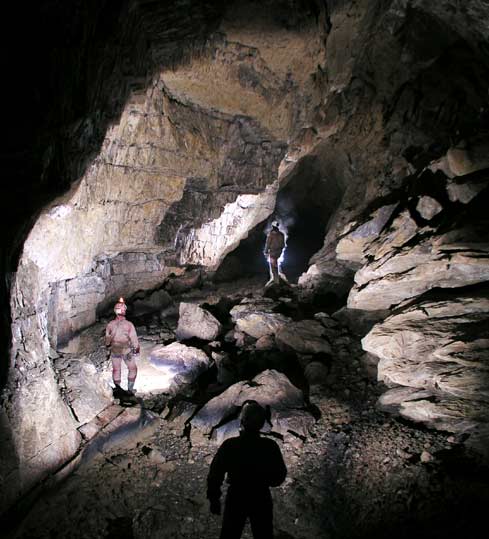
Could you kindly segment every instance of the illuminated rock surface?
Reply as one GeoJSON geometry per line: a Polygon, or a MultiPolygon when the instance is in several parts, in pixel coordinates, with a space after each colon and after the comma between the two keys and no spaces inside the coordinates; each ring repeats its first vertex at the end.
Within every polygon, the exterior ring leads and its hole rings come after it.
{"type": "Polygon", "coordinates": [[[179,308],[179,317],[177,331],[176,335],[179,340],[183,340],[195,337],[205,340],[212,341],[218,336],[221,330],[221,324],[207,311],[194,304],[182,302],[179,308]]]}
{"type": "Polygon", "coordinates": [[[0,430],[1,505],[28,519],[18,537],[216,537],[218,524],[208,513],[202,496],[205,471],[216,445],[192,446],[191,419],[210,401],[271,371],[287,378],[306,402],[297,423],[287,418],[279,429],[291,476],[277,496],[277,523],[282,539],[320,537],[427,537],[470,536],[488,501],[486,472],[478,459],[487,458],[487,287],[489,264],[487,201],[489,121],[487,101],[489,14],[487,2],[365,1],[266,0],[262,2],[156,1],[65,3],[57,1],[12,6],[20,15],[7,20],[35,43],[27,55],[7,44],[10,97],[5,108],[7,140],[3,148],[1,283],[2,343],[0,430]],[[110,367],[103,345],[103,328],[119,295],[125,296],[142,342],[139,382],[144,410],[121,411],[110,392],[110,367]],[[292,282],[291,290],[260,292],[268,277],[263,245],[273,213],[288,235],[282,268],[292,282]],[[189,349],[176,342],[180,302],[198,305],[217,319],[223,332],[196,333],[189,349]],[[37,500],[31,517],[25,509],[41,490],[74,469],[84,454],[84,465],[58,492],[37,500]],[[156,368],[149,359],[154,348],[176,350],[176,373],[156,368]],[[106,440],[90,454],[89,440],[106,440]]]}

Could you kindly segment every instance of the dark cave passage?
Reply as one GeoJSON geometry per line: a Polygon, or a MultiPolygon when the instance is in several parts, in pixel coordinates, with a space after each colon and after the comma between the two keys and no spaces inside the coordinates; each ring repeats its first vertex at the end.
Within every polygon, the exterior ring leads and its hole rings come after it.
{"type": "Polygon", "coordinates": [[[232,280],[241,277],[262,276],[265,280],[268,275],[268,263],[264,253],[265,241],[273,220],[278,220],[281,229],[286,236],[286,247],[282,257],[281,269],[291,283],[296,283],[301,274],[308,270],[310,258],[323,246],[327,223],[340,201],[342,190],[335,178],[323,177],[318,160],[314,157],[308,157],[298,163],[296,172],[278,193],[274,212],[268,220],[256,226],[234,251],[228,254],[216,273],[215,278],[216,282],[232,280]]]}
{"type": "Polygon", "coordinates": [[[322,246],[324,241],[325,227],[324,217],[319,208],[312,206],[304,206],[296,209],[294,221],[289,224],[287,228],[287,244],[282,264],[282,270],[290,282],[295,283],[303,272],[307,271],[310,259],[322,246]]]}
{"type": "MultiPolygon", "coordinates": [[[[295,222],[286,229],[282,227],[287,237],[287,242],[280,269],[291,283],[296,283],[301,274],[307,270],[309,258],[321,248],[324,238],[324,225],[317,225],[322,221],[319,212],[310,211],[304,210],[296,213],[295,222]]],[[[268,221],[256,227],[249,235],[234,251],[227,256],[216,273],[215,278],[216,282],[232,280],[236,278],[260,276],[267,280],[269,271],[267,259],[264,253],[264,247],[268,230],[270,226],[268,221]]]]}

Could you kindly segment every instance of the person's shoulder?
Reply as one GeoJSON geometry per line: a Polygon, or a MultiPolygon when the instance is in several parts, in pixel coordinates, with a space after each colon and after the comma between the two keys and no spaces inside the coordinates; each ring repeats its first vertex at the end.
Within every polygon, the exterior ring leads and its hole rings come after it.
{"type": "Polygon", "coordinates": [[[280,448],[277,442],[271,438],[265,436],[261,436],[260,439],[260,443],[265,447],[269,449],[280,449],[280,448]]]}
{"type": "Polygon", "coordinates": [[[234,436],[226,439],[222,444],[223,445],[234,445],[240,442],[241,438],[241,436],[237,435],[239,436],[234,436]]]}
{"type": "Polygon", "coordinates": [[[224,451],[232,449],[237,446],[241,443],[241,437],[239,436],[236,436],[228,438],[227,439],[223,441],[220,447],[220,450],[224,451]]]}

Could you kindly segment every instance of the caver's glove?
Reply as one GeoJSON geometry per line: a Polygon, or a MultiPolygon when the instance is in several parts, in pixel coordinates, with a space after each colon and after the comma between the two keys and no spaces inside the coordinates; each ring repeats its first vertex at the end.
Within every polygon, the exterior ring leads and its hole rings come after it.
{"type": "Polygon", "coordinates": [[[221,513],[221,503],[219,499],[215,500],[210,500],[210,512],[215,515],[220,515],[221,513]]]}

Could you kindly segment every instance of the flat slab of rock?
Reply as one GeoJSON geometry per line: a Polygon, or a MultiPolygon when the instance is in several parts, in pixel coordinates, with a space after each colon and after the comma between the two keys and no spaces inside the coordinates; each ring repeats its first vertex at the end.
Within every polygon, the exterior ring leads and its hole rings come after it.
{"type": "Polygon", "coordinates": [[[363,250],[366,244],[377,238],[380,233],[390,218],[398,204],[393,204],[384,206],[373,212],[370,219],[356,228],[351,232],[341,238],[336,247],[337,259],[344,260],[360,263],[365,261],[363,250]]]}
{"type": "Polygon", "coordinates": [[[326,332],[325,328],[319,321],[313,320],[301,320],[303,321],[290,322],[279,329],[276,334],[276,341],[280,350],[292,350],[298,353],[305,354],[315,354],[322,353],[331,354],[332,351],[329,343],[326,339],[326,332]]]}
{"type": "Polygon", "coordinates": [[[169,345],[155,347],[150,353],[150,363],[157,368],[167,373],[168,377],[172,377],[172,382],[170,386],[169,393],[177,393],[181,388],[194,382],[200,374],[207,370],[210,364],[210,359],[202,350],[176,342],[169,345]]]}
{"type": "Polygon", "coordinates": [[[192,303],[181,302],[179,309],[179,315],[178,326],[176,332],[177,339],[182,340],[189,339],[193,337],[210,341],[215,340],[222,328],[220,322],[209,312],[197,305],[192,303]]]}
{"type": "Polygon", "coordinates": [[[449,198],[452,202],[460,202],[464,204],[468,204],[472,200],[482,191],[486,188],[489,182],[489,175],[486,170],[479,173],[471,174],[467,176],[457,177],[452,179],[447,182],[447,191],[449,198]]]}
{"type": "Polygon", "coordinates": [[[113,406],[104,411],[106,416],[111,418],[92,439],[85,448],[81,459],[86,462],[98,452],[106,452],[116,447],[127,445],[134,445],[158,427],[159,416],[141,406],[137,406],[130,408],[122,408],[118,406],[113,406]]]}
{"type": "Polygon", "coordinates": [[[285,375],[274,370],[266,370],[258,375],[250,382],[244,381],[234,384],[221,394],[208,402],[191,421],[192,431],[192,439],[198,442],[199,436],[205,436],[220,443],[227,437],[239,435],[239,422],[237,418],[240,408],[245,401],[250,399],[255,400],[265,407],[269,406],[271,410],[271,430],[286,436],[291,436],[291,431],[305,437],[314,420],[310,414],[305,411],[305,403],[302,391],[293,385],[285,375]]]}
{"type": "Polygon", "coordinates": [[[436,429],[451,432],[464,432],[476,430],[482,428],[488,424],[487,419],[489,415],[489,403],[472,401],[444,396],[431,391],[423,390],[417,390],[413,388],[393,388],[385,393],[379,400],[378,407],[383,411],[394,413],[411,421],[418,422],[436,429]]]}
{"type": "Polygon", "coordinates": [[[460,240],[456,241],[448,237],[444,239],[440,237],[438,241],[426,242],[411,248],[406,248],[364,266],[355,276],[356,284],[349,294],[347,306],[352,309],[377,310],[387,309],[406,300],[420,295],[433,288],[451,288],[467,286],[489,280],[489,249],[485,240],[472,239],[470,243],[463,244],[460,240]]]}
{"type": "Polygon", "coordinates": [[[241,303],[233,308],[230,313],[232,318],[235,323],[238,330],[251,336],[258,339],[267,335],[275,335],[279,329],[291,321],[291,319],[279,313],[274,313],[275,301],[264,298],[262,299],[246,299],[241,303]]]}

